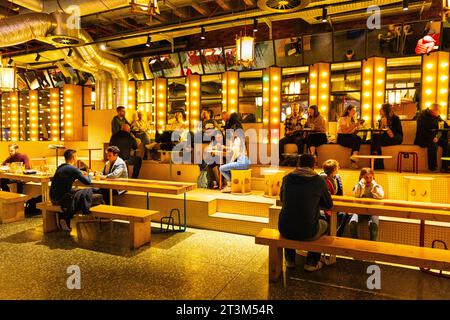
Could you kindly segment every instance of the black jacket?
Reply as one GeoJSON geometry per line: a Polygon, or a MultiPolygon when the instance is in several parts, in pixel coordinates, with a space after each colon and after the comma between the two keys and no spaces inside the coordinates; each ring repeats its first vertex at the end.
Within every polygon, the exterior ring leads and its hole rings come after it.
{"type": "MultiPolygon", "coordinates": [[[[433,116],[429,108],[427,108],[419,113],[417,120],[417,124],[416,135],[414,142],[414,144],[422,147],[426,147],[431,144],[434,138],[436,137],[437,133],[436,131],[432,131],[432,129],[438,129],[440,121],[443,121],[440,116],[433,116]]],[[[444,121],[444,128],[450,127],[444,121]]],[[[446,138],[447,135],[443,135],[443,138],[446,138]]]]}
{"type": "Polygon", "coordinates": [[[131,158],[131,152],[132,150],[136,150],[138,148],[136,139],[132,136],[132,134],[126,131],[121,130],[111,136],[109,144],[111,146],[115,146],[119,148],[120,150],[119,156],[124,160],[127,160],[131,158]]]}
{"type": "MultiPolygon", "coordinates": [[[[395,136],[391,139],[395,139],[400,145],[402,143],[403,139],[403,134],[401,122],[400,118],[396,115],[393,115],[389,121],[387,125],[391,130],[395,136]]],[[[381,120],[379,120],[379,127],[381,123],[381,120]]],[[[387,132],[386,134],[385,132],[384,135],[388,136],[387,132]]]]}
{"type": "Polygon", "coordinates": [[[333,202],[329,191],[324,179],[310,168],[299,168],[284,177],[280,192],[280,200],[284,203],[280,213],[278,226],[280,232],[284,237],[297,240],[306,240],[315,236],[318,231],[318,223],[320,215],[320,208],[327,209],[332,209],[333,202]]]}
{"type": "Polygon", "coordinates": [[[77,211],[81,211],[85,215],[89,215],[89,210],[93,205],[99,203],[94,203],[94,199],[93,188],[86,188],[84,189],[74,189],[64,195],[60,202],[61,209],[62,209],[65,215],[65,218],[71,219],[77,211]]]}

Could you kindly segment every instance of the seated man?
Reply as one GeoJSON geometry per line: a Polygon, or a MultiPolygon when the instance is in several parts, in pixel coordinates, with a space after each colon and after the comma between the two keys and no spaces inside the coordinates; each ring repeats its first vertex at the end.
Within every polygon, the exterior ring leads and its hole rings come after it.
{"type": "MultiPolygon", "coordinates": [[[[428,165],[428,169],[433,172],[437,171],[438,162],[437,161],[437,150],[439,146],[442,148],[442,156],[446,157],[450,156],[450,150],[447,132],[442,133],[434,130],[442,128],[449,128],[448,124],[439,116],[440,108],[439,104],[432,104],[431,107],[421,111],[417,118],[417,129],[414,144],[427,149],[428,165]]],[[[442,160],[442,172],[448,172],[448,161],[442,160]]]]}
{"type": "Polygon", "coordinates": [[[133,121],[132,126],[131,125],[133,132],[134,132],[136,137],[140,139],[144,145],[144,146],[150,143],[149,129],[149,124],[143,111],[139,111],[137,114],[137,119],[133,121]]]}
{"type": "Polygon", "coordinates": [[[130,127],[128,124],[124,124],[119,132],[113,134],[110,140],[109,145],[118,147],[120,151],[120,157],[128,164],[133,165],[133,171],[132,178],[136,179],[139,175],[140,170],[142,163],[142,158],[138,156],[134,155],[132,157],[131,152],[138,148],[137,142],[134,136],[130,132],[130,127]]]}
{"type": "Polygon", "coordinates": [[[53,177],[50,189],[50,198],[53,204],[61,205],[61,206],[65,212],[59,222],[61,230],[70,231],[70,221],[77,209],[81,209],[85,215],[89,213],[88,209],[95,202],[100,203],[104,202],[101,199],[94,197],[92,193],[93,189],[92,188],[82,189],[72,189],[72,185],[76,179],[86,185],[90,185],[91,183],[92,172],[88,174],[81,171],[76,167],[77,160],[76,151],[68,148],[64,153],[65,162],[58,167],[53,177]]]}
{"type": "Polygon", "coordinates": [[[303,110],[300,110],[300,105],[297,103],[292,103],[292,114],[286,118],[284,125],[285,125],[285,136],[279,142],[279,150],[280,164],[284,159],[284,147],[286,144],[293,143],[297,144],[298,154],[303,154],[304,145],[305,141],[302,134],[295,131],[302,128],[302,123],[301,123],[303,110]]]}
{"type": "MultiPolygon", "coordinates": [[[[304,154],[299,159],[299,168],[298,168],[284,177],[280,191],[280,199],[282,203],[282,208],[279,217],[279,222],[278,227],[281,234],[285,237],[289,239],[305,241],[312,241],[316,240],[327,233],[328,223],[320,218],[320,208],[327,209],[331,209],[333,206],[331,195],[325,182],[320,175],[313,170],[315,161],[314,155],[304,154]]],[[[327,260],[320,261],[321,253],[312,252],[308,252],[304,269],[307,271],[315,271],[321,269],[323,265],[327,260]]],[[[289,269],[295,267],[295,262],[296,250],[284,248],[286,265],[289,269]]]]}
{"type": "MultiPolygon", "coordinates": [[[[108,160],[105,165],[102,171],[101,179],[109,179],[128,178],[128,173],[127,166],[124,160],[119,157],[120,151],[118,147],[114,146],[109,146],[107,150],[107,158],[108,160]]],[[[101,189],[99,190],[103,197],[105,203],[109,205],[111,201],[110,196],[109,189],[101,189]]],[[[124,193],[124,190],[113,190],[113,195],[119,195],[124,193]]]]}
{"type": "MultiPolygon", "coordinates": [[[[22,162],[25,167],[25,169],[30,169],[31,167],[30,165],[28,155],[24,154],[18,152],[19,148],[18,144],[13,143],[8,146],[9,154],[10,155],[2,164],[3,166],[15,162],[22,162]]],[[[0,180],[1,190],[9,192],[10,190],[8,184],[15,183],[17,183],[17,193],[23,193],[24,182],[12,180],[8,179],[2,178],[0,180]]]]}

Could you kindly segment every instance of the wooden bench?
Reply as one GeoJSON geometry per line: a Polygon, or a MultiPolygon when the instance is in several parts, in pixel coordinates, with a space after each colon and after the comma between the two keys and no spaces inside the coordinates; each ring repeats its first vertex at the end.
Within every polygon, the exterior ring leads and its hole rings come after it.
{"type": "MultiPolygon", "coordinates": [[[[151,216],[159,213],[160,211],[133,208],[104,205],[101,205],[90,208],[90,217],[129,221],[130,225],[130,248],[135,249],[145,244],[150,243],[151,239],[151,216]]],[[[50,203],[39,203],[36,207],[42,210],[43,218],[43,222],[44,234],[58,230],[57,223],[57,213],[62,213],[61,207],[50,203]]]]}
{"type": "Polygon", "coordinates": [[[269,281],[276,281],[282,273],[283,267],[283,248],[310,251],[351,257],[364,260],[375,260],[393,263],[415,266],[426,268],[444,270],[450,270],[450,251],[446,250],[405,245],[354,239],[331,236],[324,236],[314,241],[302,241],[290,240],[282,237],[278,230],[272,229],[264,228],[255,236],[255,243],[269,246],[269,281]]]}
{"type": "Polygon", "coordinates": [[[26,195],[12,192],[0,191],[0,223],[7,223],[19,221],[25,219],[24,210],[24,205],[26,201],[30,199],[30,197],[26,195]]]}

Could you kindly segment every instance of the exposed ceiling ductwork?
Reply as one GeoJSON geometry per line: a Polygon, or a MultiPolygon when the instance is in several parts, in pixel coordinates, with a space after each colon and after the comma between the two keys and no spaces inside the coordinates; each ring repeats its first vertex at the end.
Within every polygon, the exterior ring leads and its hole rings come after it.
{"type": "MultiPolygon", "coordinates": [[[[76,45],[94,42],[86,31],[82,30],[68,28],[65,22],[69,15],[60,12],[51,14],[41,13],[33,13],[5,18],[1,20],[0,31],[0,47],[6,47],[27,42],[35,39],[49,43],[57,47],[61,46],[76,45]]],[[[124,105],[127,101],[127,89],[128,75],[126,66],[115,56],[103,52],[94,44],[76,47],[73,47],[71,56],[69,57],[69,49],[61,49],[64,53],[64,60],[73,67],[79,70],[88,72],[107,83],[104,87],[108,89],[111,76],[115,81],[115,98],[111,105],[106,98],[98,105],[102,108],[113,107],[119,105],[124,105]],[[104,75],[105,71],[108,75],[104,75]],[[104,104],[106,100],[108,104],[104,104]]],[[[102,92],[99,96],[103,96],[102,92]]]]}

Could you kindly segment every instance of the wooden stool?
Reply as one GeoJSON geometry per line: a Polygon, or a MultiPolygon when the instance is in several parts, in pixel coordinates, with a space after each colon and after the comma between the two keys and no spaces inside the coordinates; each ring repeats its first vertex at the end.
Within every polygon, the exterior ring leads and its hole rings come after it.
{"type": "Polygon", "coordinates": [[[417,152],[407,152],[401,151],[398,153],[397,160],[397,172],[401,173],[402,171],[402,162],[403,158],[408,159],[409,159],[410,156],[412,156],[413,162],[413,172],[418,173],[418,156],[417,152]]]}
{"type": "Polygon", "coordinates": [[[31,198],[26,195],[10,192],[0,191],[0,223],[7,223],[19,221],[25,219],[24,212],[24,203],[31,198]]]}
{"type": "Polygon", "coordinates": [[[261,170],[261,174],[264,175],[265,179],[264,197],[266,197],[275,198],[279,196],[281,186],[285,171],[277,170],[264,170],[266,171],[261,170]]]}
{"type": "Polygon", "coordinates": [[[246,169],[248,170],[231,170],[231,193],[234,194],[241,194],[239,195],[247,194],[251,194],[251,169],[246,169]]]}

